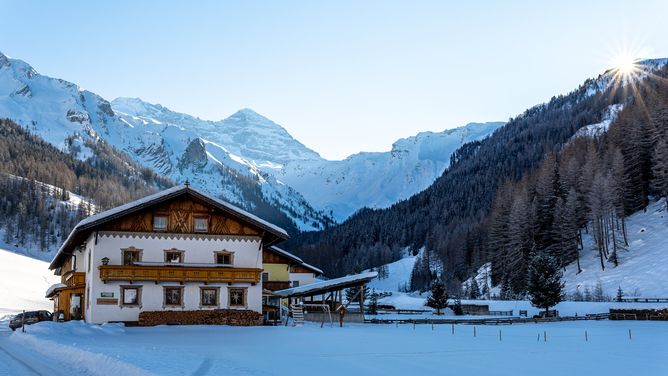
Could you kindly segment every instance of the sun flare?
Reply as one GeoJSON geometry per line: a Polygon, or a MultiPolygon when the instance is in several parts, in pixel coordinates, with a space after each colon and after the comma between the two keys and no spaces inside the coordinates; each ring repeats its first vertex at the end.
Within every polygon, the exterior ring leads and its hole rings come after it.
{"type": "Polygon", "coordinates": [[[618,56],[614,59],[614,64],[615,70],[617,70],[620,74],[627,75],[631,74],[637,69],[636,62],[637,59],[630,55],[623,54],[618,56]]]}

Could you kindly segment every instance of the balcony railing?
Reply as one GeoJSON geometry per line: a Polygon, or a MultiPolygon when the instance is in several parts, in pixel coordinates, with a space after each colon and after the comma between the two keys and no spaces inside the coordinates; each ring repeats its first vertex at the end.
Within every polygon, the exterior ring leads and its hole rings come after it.
{"type": "Polygon", "coordinates": [[[80,287],[85,286],[85,273],[83,272],[71,272],[64,275],[63,275],[62,279],[62,283],[66,284],[68,288],[69,287],[80,287]]]}
{"type": "Polygon", "coordinates": [[[275,291],[285,289],[287,289],[291,287],[291,283],[288,281],[263,281],[263,288],[271,291],[275,291]]]}
{"type": "Polygon", "coordinates": [[[259,283],[262,269],[250,268],[221,268],[194,266],[149,266],[127,265],[99,265],[100,278],[103,282],[112,281],[152,281],[156,283],[163,282],[183,282],[226,283],[246,282],[249,283],[259,283]]]}

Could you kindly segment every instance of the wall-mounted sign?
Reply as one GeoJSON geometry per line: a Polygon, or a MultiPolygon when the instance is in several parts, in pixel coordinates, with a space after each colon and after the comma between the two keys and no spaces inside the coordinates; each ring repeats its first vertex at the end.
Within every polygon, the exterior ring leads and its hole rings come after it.
{"type": "Polygon", "coordinates": [[[114,297],[114,293],[112,292],[101,292],[100,295],[101,298],[112,298],[114,297]]]}
{"type": "Polygon", "coordinates": [[[99,305],[117,305],[118,303],[118,299],[108,298],[99,298],[96,300],[96,304],[99,305]]]}

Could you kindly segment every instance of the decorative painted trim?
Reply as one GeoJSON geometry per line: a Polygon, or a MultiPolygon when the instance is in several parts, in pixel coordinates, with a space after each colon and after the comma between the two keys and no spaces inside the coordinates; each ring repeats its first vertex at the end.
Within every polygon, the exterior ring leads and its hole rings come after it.
{"type": "Polygon", "coordinates": [[[257,235],[225,235],[203,234],[170,233],[142,232],[132,232],[110,231],[99,231],[99,237],[116,238],[162,239],[179,240],[200,240],[223,241],[239,241],[258,242],[261,240],[261,236],[257,235]]]}

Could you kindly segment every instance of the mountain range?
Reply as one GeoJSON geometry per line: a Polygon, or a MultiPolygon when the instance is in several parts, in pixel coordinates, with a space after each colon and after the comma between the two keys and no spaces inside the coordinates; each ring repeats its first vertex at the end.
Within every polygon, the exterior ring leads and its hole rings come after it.
{"type": "Polygon", "coordinates": [[[243,109],[220,121],[204,120],[135,98],[119,98],[109,101],[68,81],[41,75],[25,62],[0,54],[0,117],[11,119],[48,142],[82,160],[90,159],[96,151],[86,145],[90,142],[105,142],[142,165],[176,182],[188,181],[204,190],[222,197],[247,209],[263,212],[284,226],[298,230],[315,230],[325,228],[345,219],[363,207],[387,207],[428,187],[449,165],[451,154],[464,143],[485,138],[501,126],[503,122],[475,123],[441,132],[426,132],[395,142],[389,152],[355,154],[341,161],[326,160],[294,138],[282,127],[269,119],[249,109],[243,109]]]}

